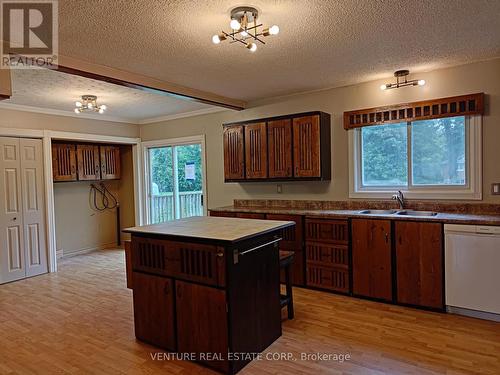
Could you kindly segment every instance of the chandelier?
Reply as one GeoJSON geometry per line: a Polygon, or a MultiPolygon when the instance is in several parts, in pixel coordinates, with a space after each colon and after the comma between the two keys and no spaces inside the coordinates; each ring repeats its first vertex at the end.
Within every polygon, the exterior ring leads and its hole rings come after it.
{"type": "Polygon", "coordinates": [[[258,16],[258,10],[253,7],[236,7],[231,12],[231,18],[230,25],[232,32],[227,32],[223,31],[219,34],[217,34],[212,37],[212,41],[214,44],[218,44],[227,39],[230,44],[235,43],[243,44],[250,52],[255,52],[257,49],[257,43],[266,44],[262,37],[267,37],[273,35],[277,35],[279,32],[279,27],[275,25],[264,29],[262,24],[258,24],[257,20],[258,16]]]}
{"type": "Polygon", "coordinates": [[[407,76],[410,74],[409,70],[399,70],[394,73],[394,75],[396,78],[396,83],[390,83],[381,85],[380,88],[382,90],[392,89],[409,86],[421,86],[425,85],[426,81],[422,79],[420,80],[415,79],[413,80],[407,80],[407,76]]]}
{"type": "Polygon", "coordinates": [[[74,112],[78,114],[84,112],[97,112],[102,115],[107,108],[107,106],[103,104],[98,106],[97,101],[97,96],[93,95],[84,95],[81,97],[81,101],[76,101],[75,103],[76,109],[75,107],[74,112]]]}

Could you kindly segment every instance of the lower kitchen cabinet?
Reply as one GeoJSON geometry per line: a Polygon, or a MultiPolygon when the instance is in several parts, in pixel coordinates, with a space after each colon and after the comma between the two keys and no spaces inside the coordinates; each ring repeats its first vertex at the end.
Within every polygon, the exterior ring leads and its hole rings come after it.
{"type": "Polygon", "coordinates": [[[193,353],[197,354],[208,353],[219,353],[227,359],[225,360],[210,360],[206,362],[207,365],[227,373],[229,364],[227,360],[228,346],[228,332],[226,302],[226,292],[223,290],[181,281],[176,281],[176,299],[177,321],[178,343],[178,352],[183,353],[193,353]]]}
{"type": "Polygon", "coordinates": [[[392,258],[391,233],[391,220],[363,219],[353,219],[351,223],[352,237],[352,245],[353,293],[356,295],[379,299],[387,301],[392,301],[392,258]]]}
{"type": "Polygon", "coordinates": [[[306,285],[311,287],[320,288],[345,293],[350,293],[349,266],[349,251],[348,224],[347,220],[311,219],[306,219],[306,244],[305,248],[306,254],[306,285]]]}
{"type": "Polygon", "coordinates": [[[134,310],[135,332],[137,338],[164,349],[172,351],[176,351],[176,345],[174,319],[174,292],[172,279],[137,272],[133,272],[133,298],[134,310]]]}
{"type": "Polygon", "coordinates": [[[443,244],[442,223],[437,223],[399,221],[395,222],[395,229],[397,296],[398,303],[441,309],[444,307],[443,294],[443,244]]]}

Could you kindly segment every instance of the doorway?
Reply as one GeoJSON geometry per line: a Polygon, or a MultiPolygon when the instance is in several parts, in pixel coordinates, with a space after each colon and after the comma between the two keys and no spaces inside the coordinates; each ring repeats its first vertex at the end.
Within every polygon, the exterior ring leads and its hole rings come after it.
{"type": "Polygon", "coordinates": [[[144,153],[146,208],[145,216],[148,224],[155,224],[193,216],[202,216],[206,214],[205,175],[205,148],[204,135],[195,137],[183,138],[143,143],[144,153]]]}

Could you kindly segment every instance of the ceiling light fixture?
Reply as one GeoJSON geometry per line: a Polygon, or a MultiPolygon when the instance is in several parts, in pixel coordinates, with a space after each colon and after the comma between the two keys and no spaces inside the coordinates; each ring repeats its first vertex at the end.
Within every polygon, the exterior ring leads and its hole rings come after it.
{"type": "Polygon", "coordinates": [[[214,44],[219,44],[224,40],[229,39],[230,43],[242,43],[251,52],[255,52],[257,49],[256,41],[262,44],[266,44],[260,37],[266,37],[278,34],[280,30],[278,26],[274,25],[268,28],[261,29],[263,25],[257,23],[258,14],[258,10],[253,7],[236,7],[231,12],[231,18],[230,25],[232,32],[228,33],[224,31],[211,37],[214,44]]]}
{"type": "Polygon", "coordinates": [[[97,96],[93,95],[84,95],[81,97],[81,101],[76,101],[75,104],[76,108],[75,106],[74,112],[78,114],[84,112],[97,112],[102,115],[107,108],[107,106],[105,105],[98,105],[97,102],[97,96]]]}
{"type": "Polygon", "coordinates": [[[426,81],[422,79],[418,80],[417,79],[411,80],[407,80],[407,76],[410,74],[409,70],[399,70],[394,73],[395,78],[396,77],[397,81],[396,83],[392,83],[382,84],[380,87],[381,90],[385,90],[392,89],[409,86],[421,86],[425,85],[426,81]],[[403,79],[404,76],[404,81],[403,79]]]}

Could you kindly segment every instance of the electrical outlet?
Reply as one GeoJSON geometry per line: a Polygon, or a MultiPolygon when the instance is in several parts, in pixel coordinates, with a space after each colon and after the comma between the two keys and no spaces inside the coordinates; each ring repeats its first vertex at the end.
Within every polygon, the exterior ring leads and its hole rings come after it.
{"type": "Polygon", "coordinates": [[[282,186],[281,184],[277,184],[277,193],[280,194],[282,193],[282,186]]]}
{"type": "Polygon", "coordinates": [[[500,195],[500,183],[493,183],[491,189],[492,196],[493,195],[500,195]]]}

